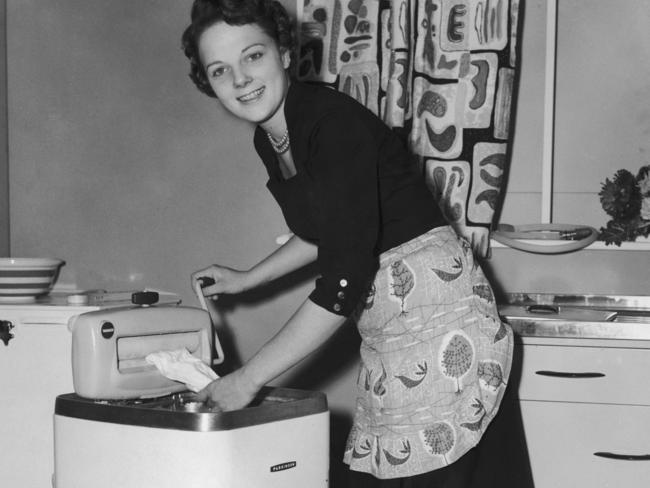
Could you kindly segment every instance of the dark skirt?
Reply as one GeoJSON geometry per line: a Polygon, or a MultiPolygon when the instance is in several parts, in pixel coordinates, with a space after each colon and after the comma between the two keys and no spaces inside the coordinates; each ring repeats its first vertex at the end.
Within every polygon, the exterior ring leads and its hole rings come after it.
{"type": "Polygon", "coordinates": [[[476,448],[469,451],[455,462],[443,468],[426,473],[406,478],[378,479],[367,473],[349,471],[348,488],[467,488],[471,486],[472,478],[475,472],[477,461],[477,455],[476,448]]]}

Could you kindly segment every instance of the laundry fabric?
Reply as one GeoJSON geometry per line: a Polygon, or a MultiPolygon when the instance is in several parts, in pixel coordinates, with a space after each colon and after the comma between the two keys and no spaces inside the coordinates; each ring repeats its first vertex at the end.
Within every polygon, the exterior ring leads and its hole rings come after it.
{"type": "Polygon", "coordinates": [[[150,364],[155,365],[162,375],[172,380],[184,383],[189,390],[197,392],[206,387],[209,383],[218,378],[218,375],[205,363],[200,359],[192,355],[186,348],[169,351],[160,351],[148,354],[145,359],[150,364]]]}

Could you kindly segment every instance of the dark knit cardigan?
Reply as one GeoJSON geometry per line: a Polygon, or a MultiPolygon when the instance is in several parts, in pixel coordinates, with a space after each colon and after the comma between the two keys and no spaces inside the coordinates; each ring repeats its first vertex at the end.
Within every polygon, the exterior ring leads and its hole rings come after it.
{"type": "Polygon", "coordinates": [[[263,130],[258,127],[254,139],[255,147],[265,165],[269,175],[267,186],[280,206],[288,226],[298,236],[319,246],[317,263],[320,276],[309,298],[318,305],[336,314],[349,316],[370,284],[378,266],[379,254],[446,223],[425,183],[416,163],[399,137],[368,109],[346,94],[324,87],[300,83],[294,80],[290,85],[284,107],[291,144],[291,150],[297,174],[287,179],[282,177],[276,156],[263,130]]]}

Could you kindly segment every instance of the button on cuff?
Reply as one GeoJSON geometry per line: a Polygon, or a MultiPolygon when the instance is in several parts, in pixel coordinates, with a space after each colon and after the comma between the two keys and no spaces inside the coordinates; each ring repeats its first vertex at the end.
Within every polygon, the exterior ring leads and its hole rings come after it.
{"type": "Polygon", "coordinates": [[[349,275],[341,273],[318,278],[316,281],[316,287],[309,298],[315,303],[324,309],[337,315],[348,316],[352,314],[361,297],[363,290],[357,284],[360,280],[348,278],[349,275]]]}

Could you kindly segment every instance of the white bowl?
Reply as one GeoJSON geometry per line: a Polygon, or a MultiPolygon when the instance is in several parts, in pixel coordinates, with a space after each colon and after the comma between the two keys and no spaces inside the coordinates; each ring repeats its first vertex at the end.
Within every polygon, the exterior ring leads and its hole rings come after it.
{"type": "Polygon", "coordinates": [[[60,268],[65,264],[64,260],[51,258],[0,258],[0,301],[30,301],[41,295],[49,293],[58,277],[60,268]]]}

